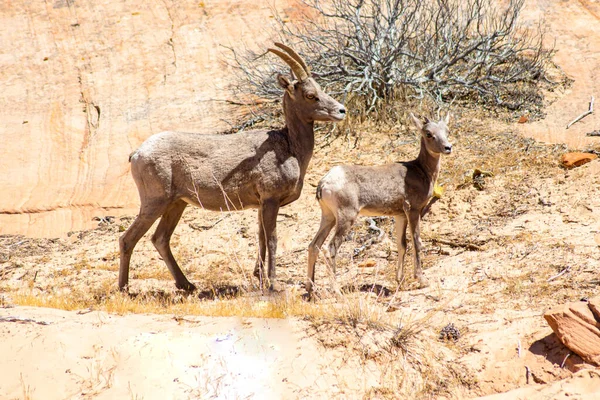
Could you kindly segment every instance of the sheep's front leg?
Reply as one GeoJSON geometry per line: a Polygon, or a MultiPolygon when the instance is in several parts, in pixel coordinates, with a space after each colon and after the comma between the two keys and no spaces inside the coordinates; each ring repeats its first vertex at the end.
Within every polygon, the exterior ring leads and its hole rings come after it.
{"type": "Polygon", "coordinates": [[[423,247],[420,238],[420,210],[411,210],[409,213],[409,225],[413,242],[414,252],[414,276],[418,281],[421,288],[428,286],[427,280],[423,277],[421,262],[421,253],[423,247]]]}
{"type": "Polygon", "coordinates": [[[407,244],[406,230],[408,223],[407,217],[403,214],[395,215],[395,226],[398,256],[397,264],[396,277],[397,282],[401,284],[404,278],[404,261],[406,252],[407,244]]]}
{"type": "Polygon", "coordinates": [[[277,236],[276,231],[276,221],[279,208],[279,201],[272,199],[268,199],[262,203],[261,207],[262,211],[262,217],[263,233],[268,255],[267,261],[268,267],[268,286],[271,291],[275,289],[274,282],[275,284],[276,273],[275,269],[276,265],[277,236]]]}
{"type": "Polygon", "coordinates": [[[266,249],[264,229],[263,225],[262,206],[258,210],[258,235],[259,249],[257,258],[255,268],[253,273],[255,277],[259,279],[259,283],[261,287],[263,286],[264,276],[265,278],[264,269],[264,263],[266,255],[266,249]]]}

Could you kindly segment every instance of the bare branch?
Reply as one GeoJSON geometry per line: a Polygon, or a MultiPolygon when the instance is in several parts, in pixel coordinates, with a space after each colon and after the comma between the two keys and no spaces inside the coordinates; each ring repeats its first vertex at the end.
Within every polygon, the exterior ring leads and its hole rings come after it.
{"type": "Polygon", "coordinates": [[[574,124],[582,119],[588,115],[592,114],[593,113],[594,97],[595,96],[591,96],[591,100],[590,102],[588,111],[585,112],[580,115],[572,121],[567,125],[566,129],[568,129],[574,124]]]}
{"type": "MultiPolygon", "coordinates": [[[[408,95],[419,96],[426,94],[441,102],[451,99],[474,99],[479,102],[510,108],[518,108],[529,102],[542,100],[539,83],[551,84],[545,73],[554,50],[543,47],[544,30],[541,24],[533,28],[525,28],[518,22],[524,0],[509,0],[502,10],[493,0],[438,0],[432,1],[410,0],[334,0],[324,3],[319,0],[302,0],[310,17],[291,23],[275,13],[275,19],[283,41],[293,46],[312,68],[322,85],[332,93],[353,94],[364,98],[366,109],[371,110],[399,89],[408,89],[408,95]]],[[[280,93],[272,93],[272,69],[253,65],[255,54],[236,51],[233,63],[248,80],[247,89],[269,98],[278,97],[280,93]]]]}

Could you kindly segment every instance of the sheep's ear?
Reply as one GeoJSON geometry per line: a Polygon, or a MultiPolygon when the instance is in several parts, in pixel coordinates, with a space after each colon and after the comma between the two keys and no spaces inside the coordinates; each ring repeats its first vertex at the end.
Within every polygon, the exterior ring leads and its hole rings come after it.
{"type": "Polygon", "coordinates": [[[450,116],[451,116],[450,112],[448,112],[445,118],[445,123],[448,124],[450,120],[450,116]]]}
{"type": "Polygon", "coordinates": [[[280,86],[281,87],[287,91],[290,96],[294,96],[294,86],[293,84],[287,76],[279,74],[277,77],[277,80],[280,86]]]}
{"type": "Polygon", "coordinates": [[[417,117],[416,118],[412,112],[411,111],[410,115],[415,125],[419,130],[423,129],[423,124],[417,117]]]}

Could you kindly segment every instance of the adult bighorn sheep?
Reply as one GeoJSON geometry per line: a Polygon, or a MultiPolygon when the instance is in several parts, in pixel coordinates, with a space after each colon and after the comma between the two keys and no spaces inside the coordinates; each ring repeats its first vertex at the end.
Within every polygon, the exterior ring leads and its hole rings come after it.
{"type": "Polygon", "coordinates": [[[189,204],[216,211],[232,211],[258,207],[259,251],[254,273],[263,285],[265,253],[268,249],[268,283],[271,290],[275,279],[276,233],[276,218],[280,207],[291,203],[300,196],[304,178],[314,147],[314,121],[341,121],[345,115],[345,107],[325,93],[311,76],[310,69],[299,55],[287,46],[276,42],[278,49],[267,49],[288,64],[296,80],[280,74],[277,78],[279,85],[284,89],[283,104],[286,126],[278,130],[257,130],[229,135],[189,133],[168,131],[153,135],[130,155],[131,171],[139,192],[141,203],[139,214],[127,231],[120,237],[120,258],[119,289],[127,288],[130,261],[133,250],[139,240],[157,219],[162,217],[151,239],[175,279],[176,287],[190,291],[195,289],[182,272],[171,252],[170,238],[185,208],[189,204]]]}
{"type": "Polygon", "coordinates": [[[396,277],[400,283],[404,275],[404,258],[406,251],[406,229],[409,225],[414,245],[414,275],[422,286],[427,285],[422,275],[420,252],[422,248],[419,225],[423,210],[431,197],[440,168],[440,154],[451,154],[452,146],[447,139],[449,116],[438,122],[433,122],[426,118],[423,123],[412,114],[410,115],[420,132],[421,138],[420,152],[416,160],[378,166],[341,165],[333,167],[320,181],[317,188],[317,196],[322,212],[320,228],[309,246],[308,257],[308,279],[306,287],[310,294],[315,278],[315,265],[320,248],[335,225],[335,234],[329,245],[330,264],[335,275],[335,259],[337,251],[358,215],[383,216],[394,216],[398,251],[398,257],[396,277]]]}

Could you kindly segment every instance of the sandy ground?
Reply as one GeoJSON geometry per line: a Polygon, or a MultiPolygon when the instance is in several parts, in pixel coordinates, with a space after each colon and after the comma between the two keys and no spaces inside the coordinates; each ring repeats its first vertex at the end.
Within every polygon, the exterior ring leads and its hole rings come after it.
{"type": "MultiPolygon", "coordinates": [[[[317,342],[307,338],[305,323],[292,319],[280,319],[183,317],[140,315],[117,316],[101,312],[75,312],[27,307],[0,309],[0,331],[3,337],[16,337],[19,341],[3,340],[0,346],[0,372],[0,397],[7,399],[19,398],[48,399],[83,398],[116,399],[253,398],[272,399],[317,397],[325,398],[342,394],[338,386],[338,374],[349,376],[354,370],[352,365],[337,366],[334,360],[321,354],[317,342]]],[[[361,373],[362,378],[348,381],[343,393],[353,397],[367,378],[361,373]]]]}

